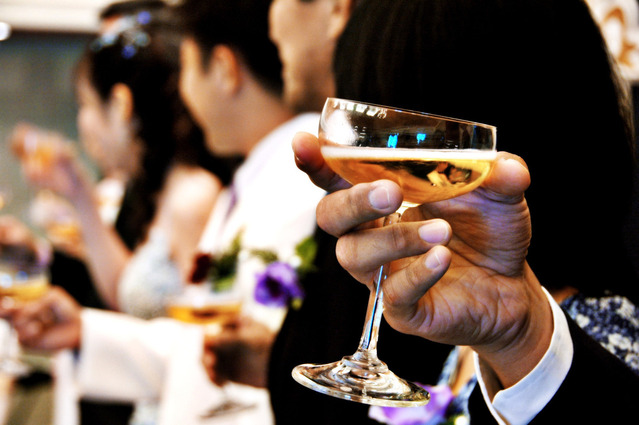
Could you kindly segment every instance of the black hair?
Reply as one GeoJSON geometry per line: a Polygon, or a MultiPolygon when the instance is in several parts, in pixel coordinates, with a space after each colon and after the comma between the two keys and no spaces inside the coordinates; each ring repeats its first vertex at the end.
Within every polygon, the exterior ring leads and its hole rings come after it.
{"type": "Polygon", "coordinates": [[[166,5],[163,0],[125,0],[121,1],[117,1],[109,4],[102,9],[99,14],[99,19],[103,20],[114,17],[118,17],[124,15],[130,15],[142,10],[150,11],[164,8],[166,5]]]}
{"type": "Polygon", "coordinates": [[[281,74],[281,64],[276,46],[271,41],[269,37],[268,16],[271,0],[186,0],[178,8],[182,21],[183,28],[186,34],[193,37],[199,46],[206,63],[210,57],[210,53],[215,46],[221,44],[229,46],[240,56],[255,78],[268,90],[278,96],[282,93],[283,84],[281,74]]]}
{"type": "Polygon", "coordinates": [[[634,135],[624,89],[597,25],[593,20],[587,5],[580,0],[363,0],[352,16],[337,46],[334,64],[337,96],[483,122],[497,126],[497,149],[521,155],[529,166],[532,183],[526,195],[531,214],[533,233],[528,260],[543,285],[550,288],[573,286],[587,294],[600,294],[606,288],[637,300],[636,276],[623,245],[622,227],[630,204],[634,167],[634,135]]]}
{"type": "Polygon", "coordinates": [[[86,75],[89,82],[104,102],[108,101],[113,86],[118,83],[126,84],[132,92],[136,122],[137,138],[143,145],[143,157],[138,172],[128,183],[122,209],[115,226],[130,249],[143,241],[156,210],[158,198],[171,165],[176,162],[201,166],[213,172],[224,182],[230,181],[231,170],[227,163],[212,156],[206,148],[203,133],[189,114],[179,95],[179,46],[181,38],[172,10],[167,7],[160,8],[156,5],[152,9],[138,8],[133,14],[120,16],[120,25],[115,31],[102,34],[90,43],[77,66],[76,75],[86,75]]]}

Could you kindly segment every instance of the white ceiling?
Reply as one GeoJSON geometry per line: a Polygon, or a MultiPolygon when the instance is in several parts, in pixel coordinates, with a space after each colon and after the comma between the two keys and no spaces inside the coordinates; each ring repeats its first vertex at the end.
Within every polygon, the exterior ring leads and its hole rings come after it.
{"type": "Polygon", "coordinates": [[[15,30],[53,31],[58,32],[87,32],[91,33],[97,31],[98,15],[99,11],[112,0],[0,0],[0,22],[6,22],[15,30]]]}

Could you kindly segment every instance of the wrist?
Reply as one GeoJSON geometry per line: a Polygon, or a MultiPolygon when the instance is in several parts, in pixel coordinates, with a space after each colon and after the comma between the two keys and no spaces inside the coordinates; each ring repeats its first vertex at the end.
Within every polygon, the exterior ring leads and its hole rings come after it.
{"type": "Polygon", "coordinates": [[[553,316],[552,309],[543,289],[527,264],[523,284],[530,288],[527,294],[526,308],[519,318],[511,327],[511,331],[502,332],[495,340],[488,344],[472,347],[477,353],[483,369],[490,372],[496,382],[493,386],[494,391],[508,388],[517,383],[535,368],[547,351],[551,341],[553,332],[553,316]]]}

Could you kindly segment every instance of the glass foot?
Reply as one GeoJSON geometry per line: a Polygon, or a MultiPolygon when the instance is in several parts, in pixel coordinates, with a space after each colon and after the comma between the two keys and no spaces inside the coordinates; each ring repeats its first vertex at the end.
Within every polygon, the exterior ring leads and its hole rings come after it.
{"type": "Polygon", "coordinates": [[[395,407],[413,407],[427,404],[431,395],[425,390],[417,385],[399,378],[382,362],[371,365],[357,360],[352,356],[347,356],[340,361],[322,365],[304,364],[293,368],[292,377],[299,383],[311,389],[325,394],[344,399],[372,405],[395,407]]]}

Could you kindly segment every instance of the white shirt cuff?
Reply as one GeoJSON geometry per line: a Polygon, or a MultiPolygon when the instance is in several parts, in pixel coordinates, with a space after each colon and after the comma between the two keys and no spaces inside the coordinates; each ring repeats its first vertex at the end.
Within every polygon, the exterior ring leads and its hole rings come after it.
{"type": "Polygon", "coordinates": [[[560,307],[548,292],[544,289],[552,309],[554,329],[552,337],[548,350],[534,369],[515,385],[496,393],[491,403],[487,389],[487,383],[484,379],[488,380],[489,376],[483,377],[477,354],[475,354],[475,366],[480,387],[485,401],[489,409],[499,424],[517,425],[529,423],[546,405],[553,397],[563,382],[571,366],[573,355],[573,346],[566,318],[560,307]]]}

